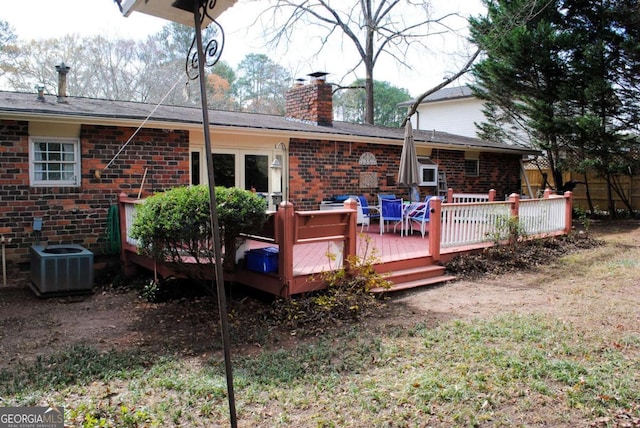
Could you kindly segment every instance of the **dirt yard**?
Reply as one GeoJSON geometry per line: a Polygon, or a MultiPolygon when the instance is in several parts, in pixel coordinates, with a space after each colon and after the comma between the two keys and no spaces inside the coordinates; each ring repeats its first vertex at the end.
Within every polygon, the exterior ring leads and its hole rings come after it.
{"type": "MultiPolygon", "coordinates": [[[[435,324],[453,319],[494,316],[506,312],[531,313],[548,313],[560,318],[586,325],[593,324],[594,329],[604,326],[640,331],[640,229],[640,221],[627,221],[612,223],[596,223],[591,226],[590,235],[606,241],[610,251],[590,248],[586,263],[595,263],[600,256],[612,258],[604,264],[599,276],[584,277],[580,267],[571,263],[572,255],[564,257],[569,262],[559,263],[549,259],[549,265],[498,275],[490,275],[474,280],[460,280],[440,286],[394,294],[388,299],[384,322],[409,323],[416,319],[429,320],[435,324]],[[616,313],[635,308],[637,315],[635,325],[618,325],[616,313]],[[616,266],[633,266],[632,275],[616,266]]],[[[150,303],[141,297],[139,291],[128,288],[115,288],[101,283],[93,295],[62,298],[39,299],[28,289],[0,289],[0,368],[67,348],[74,344],[90,344],[104,350],[137,347],[153,352],[171,351],[188,355],[200,355],[219,351],[219,342],[216,300],[210,297],[182,299],[159,303],[150,303]]],[[[268,331],[248,318],[264,312],[269,305],[269,297],[255,296],[245,289],[231,292],[229,316],[232,342],[240,353],[271,343],[279,343],[278,334],[271,326],[268,331]]],[[[283,337],[290,336],[290,332],[281,332],[283,337]]]]}
{"type": "MultiPolygon", "coordinates": [[[[589,235],[604,241],[604,245],[569,253],[560,259],[504,274],[489,274],[476,279],[463,279],[439,286],[412,290],[390,295],[380,316],[368,318],[361,322],[383,325],[412,325],[419,322],[435,326],[455,319],[489,318],[508,313],[527,314],[542,313],[580,326],[586,336],[615,338],[617,333],[640,335],[640,220],[610,223],[600,222],[592,224],[589,235]]],[[[89,344],[103,350],[137,348],[149,353],[207,357],[220,351],[216,300],[210,297],[193,297],[152,304],[141,297],[139,287],[114,287],[107,281],[101,282],[93,295],[62,298],[39,299],[28,289],[0,289],[0,369],[69,348],[75,344],[89,344]]],[[[234,355],[250,355],[268,347],[287,347],[305,339],[305,335],[278,328],[264,320],[264,315],[270,306],[270,299],[245,290],[232,290],[229,301],[230,328],[234,355]]]]}
{"type": "MultiPolygon", "coordinates": [[[[418,324],[435,327],[453,320],[490,319],[505,314],[543,314],[572,324],[583,338],[610,348],[622,347],[620,337],[640,337],[640,221],[623,221],[613,223],[595,222],[588,235],[605,243],[581,250],[571,249],[558,261],[557,256],[535,257],[531,254],[499,262],[471,258],[463,262],[465,278],[443,285],[391,294],[377,315],[362,319],[363,329],[381,329],[397,326],[409,329],[418,324]],[[469,274],[482,265],[491,272],[478,277],[469,274]],[[513,265],[514,269],[504,274],[495,266],[513,265]]],[[[68,349],[77,344],[89,345],[102,351],[135,349],[151,356],[171,354],[189,361],[206,361],[213,356],[219,358],[221,352],[217,302],[213,297],[185,297],[152,304],[141,296],[142,286],[149,278],[139,278],[127,284],[118,284],[113,280],[99,280],[94,295],[59,298],[38,299],[29,289],[9,288],[0,290],[0,369],[19,367],[21,363],[68,349]]],[[[269,316],[272,298],[244,289],[233,289],[229,298],[230,333],[234,356],[258,355],[264,350],[294,347],[299,341],[314,340],[318,331],[279,327],[269,316]]],[[[590,427],[640,427],[637,408],[634,415],[625,410],[588,422],[590,427]]],[[[544,403],[532,411],[544,421],[550,409],[544,403]]],[[[340,329],[338,325],[328,324],[327,329],[340,329]]],[[[526,252],[522,248],[517,252],[520,256],[526,252]]]]}

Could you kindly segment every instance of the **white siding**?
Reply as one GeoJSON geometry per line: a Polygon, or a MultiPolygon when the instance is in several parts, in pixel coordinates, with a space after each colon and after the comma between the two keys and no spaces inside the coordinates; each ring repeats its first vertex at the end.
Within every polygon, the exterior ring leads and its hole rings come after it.
{"type": "Polygon", "coordinates": [[[437,101],[426,103],[422,103],[418,108],[418,114],[412,117],[412,124],[416,129],[427,130],[434,130],[470,137],[477,137],[477,130],[475,126],[476,121],[479,123],[485,120],[482,110],[482,102],[478,99],[474,97],[468,97],[449,100],[437,101]]]}

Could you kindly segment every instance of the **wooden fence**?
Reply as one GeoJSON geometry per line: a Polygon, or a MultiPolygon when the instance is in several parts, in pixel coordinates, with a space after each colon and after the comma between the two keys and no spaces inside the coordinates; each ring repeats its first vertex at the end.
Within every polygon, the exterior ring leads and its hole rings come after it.
{"type": "MultiPolygon", "coordinates": [[[[604,211],[608,210],[608,206],[607,185],[604,179],[593,175],[587,175],[587,181],[589,184],[589,193],[594,206],[594,210],[598,211],[600,210],[604,211]]],[[[589,209],[587,198],[586,186],[581,183],[585,180],[582,174],[569,172],[563,174],[563,181],[567,182],[572,180],[580,183],[572,190],[573,198],[574,208],[585,210],[589,209]]],[[[640,176],[630,177],[626,176],[620,178],[621,185],[634,210],[640,212],[640,176]]],[[[526,169],[526,175],[533,193],[532,197],[538,197],[543,194],[545,188],[541,172],[536,169],[526,169]]],[[[626,209],[619,196],[614,193],[613,196],[614,202],[617,209],[626,209]]],[[[523,184],[522,193],[528,195],[528,190],[524,181],[523,184]]],[[[551,172],[548,170],[541,171],[551,178],[551,172]]]]}

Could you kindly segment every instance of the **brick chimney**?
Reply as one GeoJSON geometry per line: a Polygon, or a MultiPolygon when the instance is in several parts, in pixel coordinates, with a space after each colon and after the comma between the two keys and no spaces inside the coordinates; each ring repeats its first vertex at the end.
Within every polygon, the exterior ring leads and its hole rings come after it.
{"type": "Polygon", "coordinates": [[[61,61],[61,64],[55,66],[56,70],[58,73],[58,91],[57,102],[62,103],[67,103],[67,74],[70,68],[61,61]]]}
{"type": "Polygon", "coordinates": [[[304,84],[299,78],[293,87],[287,91],[286,95],[285,110],[285,117],[322,126],[332,126],[333,113],[332,106],[332,86],[326,82],[326,75],[329,73],[319,72],[308,74],[312,79],[310,83],[304,84]]]}

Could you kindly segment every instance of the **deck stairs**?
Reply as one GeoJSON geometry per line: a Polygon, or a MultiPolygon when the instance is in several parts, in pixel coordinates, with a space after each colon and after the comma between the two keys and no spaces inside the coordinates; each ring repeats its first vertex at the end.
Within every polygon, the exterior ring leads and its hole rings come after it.
{"type": "Polygon", "coordinates": [[[455,280],[455,276],[448,275],[445,271],[445,267],[434,263],[430,257],[427,256],[382,263],[376,266],[376,272],[383,275],[393,284],[390,289],[376,288],[370,290],[374,293],[405,290],[413,288],[439,284],[450,281],[455,280]]]}

